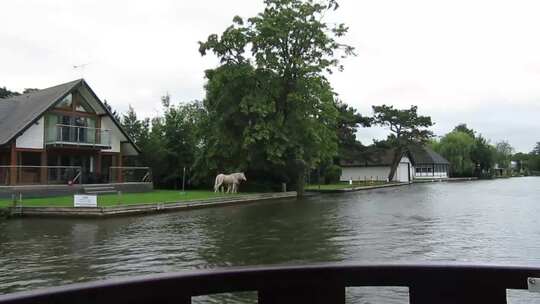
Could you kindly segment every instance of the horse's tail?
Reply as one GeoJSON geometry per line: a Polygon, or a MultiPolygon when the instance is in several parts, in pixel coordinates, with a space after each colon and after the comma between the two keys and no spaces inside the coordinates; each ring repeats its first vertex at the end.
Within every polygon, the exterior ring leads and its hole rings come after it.
{"type": "Polygon", "coordinates": [[[223,174],[218,174],[215,179],[214,190],[216,192],[218,192],[222,182],[221,179],[221,175],[223,174]]]}

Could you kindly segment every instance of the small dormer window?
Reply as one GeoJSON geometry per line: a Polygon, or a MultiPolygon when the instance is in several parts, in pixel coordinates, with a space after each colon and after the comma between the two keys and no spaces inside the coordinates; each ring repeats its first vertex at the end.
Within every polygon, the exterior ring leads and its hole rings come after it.
{"type": "Polygon", "coordinates": [[[70,109],[72,108],[72,95],[71,93],[62,99],[62,101],[58,104],[57,108],[70,109]]]}

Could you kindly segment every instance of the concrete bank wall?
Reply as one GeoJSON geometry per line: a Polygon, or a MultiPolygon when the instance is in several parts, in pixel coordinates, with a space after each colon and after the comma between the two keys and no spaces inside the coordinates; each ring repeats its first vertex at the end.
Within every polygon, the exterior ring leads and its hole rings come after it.
{"type": "Polygon", "coordinates": [[[369,186],[352,187],[348,188],[338,189],[324,189],[318,190],[319,189],[314,189],[306,190],[310,192],[327,193],[338,193],[353,192],[365,190],[369,190],[383,188],[396,187],[410,185],[413,183],[391,183],[393,184],[388,184],[369,186]]]}
{"type": "Polygon", "coordinates": [[[205,200],[186,201],[174,202],[159,202],[148,204],[131,205],[111,207],[87,208],[35,207],[10,207],[11,216],[34,217],[106,217],[128,215],[157,213],[213,207],[251,203],[258,201],[296,197],[296,192],[285,192],[283,193],[270,193],[240,196],[227,198],[216,198],[205,200]]]}
{"type": "Polygon", "coordinates": [[[431,179],[427,178],[416,179],[415,178],[414,183],[422,183],[441,182],[458,182],[471,181],[475,181],[479,179],[476,177],[467,177],[465,178],[444,178],[440,179],[440,178],[431,179]]]}

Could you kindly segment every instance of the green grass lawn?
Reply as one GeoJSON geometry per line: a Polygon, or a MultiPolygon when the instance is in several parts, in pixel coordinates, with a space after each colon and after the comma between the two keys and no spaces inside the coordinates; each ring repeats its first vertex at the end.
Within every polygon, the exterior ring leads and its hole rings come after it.
{"type": "MultiPolygon", "coordinates": [[[[98,206],[103,207],[109,207],[121,205],[128,205],[150,203],[169,203],[181,201],[201,200],[206,199],[220,197],[227,197],[245,195],[245,193],[231,194],[216,193],[209,191],[187,191],[183,194],[181,191],[165,190],[156,190],[156,191],[144,193],[125,193],[120,196],[115,194],[99,195],[98,198],[98,206]]],[[[23,199],[22,206],[38,207],[73,207],[73,196],[61,196],[57,197],[37,198],[23,199]]],[[[0,208],[10,206],[12,205],[12,200],[0,199],[0,208]]]]}
{"type": "Polygon", "coordinates": [[[372,186],[387,184],[389,183],[382,181],[354,181],[352,185],[351,185],[347,182],[338,183],[332,184],[327,184],[325,185],[321,184],[319,189],[319,185],[310,185],[306,186],[306,190],[337,190],[341,189],[357,187],[372,186]]]}

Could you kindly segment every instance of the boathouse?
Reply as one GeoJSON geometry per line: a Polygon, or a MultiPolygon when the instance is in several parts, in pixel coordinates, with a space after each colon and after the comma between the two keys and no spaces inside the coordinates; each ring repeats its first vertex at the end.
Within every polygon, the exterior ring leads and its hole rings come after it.
{"type": "Polygon", "coordinates": [[[83,79],[78,79],[67,83],[21,95],[0,99],[0,196],[17,191],[41,192],[43,194],[80,191],[81,185],[109,184],[110,190],[151,189],[151,178],[149,168],[124,166],[125,160],[134,157],[141,153],[139,149],[107,108],[83,79]]]}
{"type": "MultiPolygon", "coordinates": [[[[390,149],[372,148],[364,153],[360,153],[351,159],[341,160],[340,164],[342,171],[340,181],[347,181],[351,180],[356,181],[388,181],[388,177],[390,173],[395,150],[390,149]]],[[[411,182],[413,179],[414,166],[408,151],[405,151],[402,155],[397,169],[394,176],[393,181],[404,182],[411,182]]]]}
{"type": "Polygon", "coordinates": [[[426,179],[447,179],[449,176],[449,171],[450,165],[449,161],[439,154],[430,148],[426,146],[410,146],[408,149],[414,163],[414,178],[419,180],[426,179]]]}
{"type": "MultiPolygon", "coordinates": [[[[428,147],[418,146],[410,146],[402,155],[397,169],[394,176],[393,181],[404,182],[411,182],[414,180],[445,179],[449,177],[449,162],[443,157],[428,147]]],[[[395,150],[372,147],[368,147],[363,153],[358,153],[350,159],[343,159],[339,162],[342,169],[341,181],[347,181],[351,180],[356,181],[370,180],[377,181],[387,181],[391,168],[395,150]]]]}

